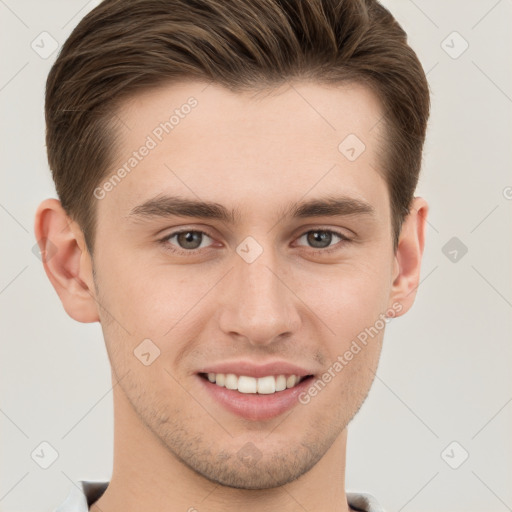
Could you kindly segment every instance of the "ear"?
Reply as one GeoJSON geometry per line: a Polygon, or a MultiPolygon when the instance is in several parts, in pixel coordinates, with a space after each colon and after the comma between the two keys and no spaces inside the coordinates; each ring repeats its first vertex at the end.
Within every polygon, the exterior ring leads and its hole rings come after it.
{"type": "Polygon", "coordinates": [[[394,316],[400,316],[407,312],[411,307],[414,301],[419,283],[422,257],[424,248],[426,223],[428,212],[428,204],[422,197],[415,197],[411,205],[410,212],[404,220],[401,231],[397,250],[395,255],[392,287],[390,297],[390,306],[395,303],[401,304],[402,308],[394,316]]]}
{"type": "Polygon", "coordinates": [[[35,216],[34,232],[38,243],[45,272],[56,291],[68,315],[77,321],[87,323],[99,321],[96,294],[92,273],[92,261],[86,246],[83,234],[78,225],[69,218],[57,199],[46,199],[38,207],[35,216]]]}

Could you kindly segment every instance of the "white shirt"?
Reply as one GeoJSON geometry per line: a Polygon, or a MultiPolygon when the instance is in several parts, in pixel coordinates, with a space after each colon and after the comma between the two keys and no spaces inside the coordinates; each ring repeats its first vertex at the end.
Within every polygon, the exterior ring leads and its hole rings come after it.
{"type": "MultiPolygon", "coordinates": [[[[88,512],[91,505],[100,498],[105,491],[109,483],[108,481],[88,481],[82,480],[78,482],[78,486],[73,485],[66,499],[54,512],[88,512]]],[[[347,500],[351,507],[362,512],[385,512],[372,495],[367,493],[346,492],[347,500]]]]}

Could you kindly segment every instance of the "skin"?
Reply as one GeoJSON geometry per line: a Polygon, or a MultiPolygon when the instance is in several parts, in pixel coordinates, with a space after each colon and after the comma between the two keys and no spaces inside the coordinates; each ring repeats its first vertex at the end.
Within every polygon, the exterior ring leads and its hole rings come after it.
{"type": "Polygon", "coordinates": [[[113,474],[108,489],[90,510],[101,512],[148,510],[250,511],[346,511],[345,470],[347,427],[368,394],[376,372],[385,328],[381,330],[307,405],[298,404],[277,419],[248,421],[224,409],[205,394],[196,372],[203,365],[242,358],[253,361],[285,360],[321,374],[348,350],[354,338],[396,305],[399,317],[411,308],[419,281],[428,204],[417,196],[403,225],[397,252],[393,253],[389,193],[378,169],[382,109],[376,97],[362,85],[325,86],[308,82],[289,83],[267,94],[233,93],[217,85],[188,81],[137,94],[120,109],[118,158],[109,175],[142,145],[154,128],[193,95],[199,103],[113,190],[96,202],[98,216],[94,260],[88,252],[79,226],[68,218],[57,199],[45,199],[37,210],[35,224],[36,239],[48,238],[58,250],[43,266],[67,313],[78,322],[101,322],[112,371],[115,422],[113,474]],[[214,202],[239,211],[240,219],[233,226],[214,219],[174,217],[130,220],[131,209],[161,192],[214,202]],[[297,219],[282,216],[288,204],[335,193],[361,199],[374,207],[376,215],[325,216],[297,219]],[[177,237],[167,240],[168,251],[158,240],[182,227],[207,233],[195,255],[172,253],[172,248],[186,252],[177,237]],[[349,161],[337,148],[346,135],[355,133],[367,148],[355,161],[349,161]],[[149,337],[161,353],[148,367],[134,356],[134,348],[149,337]],[[249,235],[264,249],[250,265],[236,253],[236,247],[249,235]],[[335,236],[323,245],[307,237],[314,230],[336,230],[353,240],[346,243],[335,236]],[[261,457],[252,465],[244,464],[236,454],[252,443],[261,457]]]}

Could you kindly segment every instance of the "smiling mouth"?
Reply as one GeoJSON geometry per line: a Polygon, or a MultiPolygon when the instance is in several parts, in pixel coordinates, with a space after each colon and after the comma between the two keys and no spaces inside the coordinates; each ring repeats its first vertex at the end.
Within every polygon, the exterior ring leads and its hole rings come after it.
{"type": "Polygon", "coordinates": [[[249,376],[241,375],[218,373],[199,373],[200,377],[220,387],[236,391],[243,394],[262,394],[266,395],[278,393],[297,386],[300,382],[313,377],[312,375],[300,376],[291,374],[270,375],[257,378],[249,376]]]}

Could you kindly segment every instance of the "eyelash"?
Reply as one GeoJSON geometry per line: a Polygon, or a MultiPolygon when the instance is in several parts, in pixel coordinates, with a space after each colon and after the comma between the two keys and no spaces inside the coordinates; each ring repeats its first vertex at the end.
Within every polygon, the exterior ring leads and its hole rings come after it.
{"type": "MultiPolygon", "coordinates": [[[[205,248],[200,248],[187,250],[179,248],[170,248],[170,239],[171,239],[180,234],[190,232],[203,234],[212,239],[214,238],[204,231],[191,229],[185,229],[173,232],[158,240],[165,250],[177,255],[194,255],[205,248]]],[[[353,241],[342,233],[331,229],[325,229],[317,228],[306,231],[297,238],[299,239],[312,232],[316,232],[329,233],[335,235],[340,238],[343,243],[342,246],[353,241]]],[[[339,243],[323,249],[318,249],[312,248],[311,254],[330,254],[330,253],[341,249],[341,247],[337,247],[339,243]]]]}

